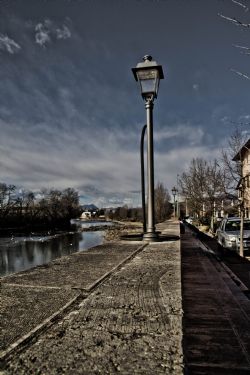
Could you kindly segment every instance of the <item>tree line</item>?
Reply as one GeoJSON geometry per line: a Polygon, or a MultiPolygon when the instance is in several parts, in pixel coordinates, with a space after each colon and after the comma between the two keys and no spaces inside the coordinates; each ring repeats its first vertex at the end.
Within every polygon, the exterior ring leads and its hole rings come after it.
{"type": "Polygon", "coordinates": [[[180,192],[186,201],[186,210],[200,220],[205,217],[211,220],[215,215],[215,211],[220,211],[224,214],[234,215],[238,215],[238,197],[236,189],[242,176],[241,165],[240,161],[232,161],[234,157],[247,140],[247,134],[242,133],[237,126],[230,137],[226,146],[221,152],[221,158],[208,161],[203,158],[193,158],[187,170],[183,172],[179,179],[180,192]]]}
{"type": "MultiPolygon", "coordinates": [[[[28,232],[32,230],[43,229],[57,229],[65,227],[69,225],[71,219],[77,218],[82,214],[82,209],[80,205],[78,192],[72,188],[68,188],[63,190],[51,189],[44,189],[37,193],[26,190],[19,190],[13,185],[4,183],[0,183],[0,230],[20,230],[28,232]]],[[[170,196],[167,190],[160,181],[155,188],[155,212],[156,222],[161,222],[169,218],[172,212],[172,205],[170,202],[170,196]]],[[[110,219],[120,220],[143,221],[142,208],[138,207],[134,208],[129,208],[126,204],[122,207],[119,207],[108,214],[110,219]]]]}
{"type": "Polygon", "coordinates": [[[24,229],[45,228],[54,228],[68,225],[70,223],[70,219],[79,217],[81,213],[81,209],[79,203],[79,199],[78,192],[72,188],[68,188],[61,191],[56,189],[43,189],[38,195],[31,191],[17,191],[17,188],[13,185],[9,185],[5,183],[0,183],[0,228],[20,228],[24,229]]]}
{"type": "MultiPolygon", "coordinates": [[[[161,222],[167,219],[171,216],[173,210],[172,205],[170,202],[170,196],[168,191],[162,182],[158,182],[155,189],[155,217],[156,223],[161,222]]],[[[108,215],[110,219],[115,220],[143,221],[143,215],[142,208],[139,207],[135,208],[130,208],[126,205],[121,207],[117,207],[114,211],[109,213],[108,215]]]]}

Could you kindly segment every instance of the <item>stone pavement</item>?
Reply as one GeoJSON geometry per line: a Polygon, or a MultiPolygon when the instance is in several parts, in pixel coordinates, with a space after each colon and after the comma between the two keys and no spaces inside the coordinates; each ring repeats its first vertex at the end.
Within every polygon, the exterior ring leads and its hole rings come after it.
{"type": "Polygon", "coordinates": [[[23,338],[33,330],[39,328],[41,324],[62,309],[82,298],[87,293],[97,284],[99,279],[105,277],[115,267],[126,260],[142,246],[141,244],[127,244],[111,243],[102,245],[84,252],[80,252],[57,259],[48,264],[2,278],[0,292],[0,350],[11,349],[10,345],[23,338]]]}
{"type": "MultiPolygon", "coordinates": [[[[79,253],[54,261],[48,265],[7,277],[2,279],[3,303],[3,312],[4,324],[3,330],[4,344],[2,354],[4,374],[110,374],[118,373],[125,374],[183,374],[182,337],[182,317],[180,255],[180,240],[149,244],[120,241],[99,246],[84,253],[79,253]]],[[[179,226],[177,222],[165,222],[158,228],[165,233],[179,235],[179,226]]]]}

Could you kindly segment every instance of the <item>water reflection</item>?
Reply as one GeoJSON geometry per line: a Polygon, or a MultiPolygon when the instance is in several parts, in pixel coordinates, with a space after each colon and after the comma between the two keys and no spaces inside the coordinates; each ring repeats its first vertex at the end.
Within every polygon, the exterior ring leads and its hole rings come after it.
{"type": "Polygon", "coordinates": [[[94,232],[71,232],[61,233],[53,235],[41,236],[17,237],[0,238],[0,276],[2,276],[30,268],[39,265],[47,263],[56,258],[76,252],[85,250],[91,247],[99,245],[103,242],[104,231],[96,231],[94,232]]]}
{"type": "Polygon", "coordinates": [[[99,226],[114,226],[115,224],[114,222],[110,221],[105,221],[91,220],[83,221],[85,220],[76,219],[72,219],[71,222],[71,224],[78,226],[76,227],[87,228],[99,226]]]}

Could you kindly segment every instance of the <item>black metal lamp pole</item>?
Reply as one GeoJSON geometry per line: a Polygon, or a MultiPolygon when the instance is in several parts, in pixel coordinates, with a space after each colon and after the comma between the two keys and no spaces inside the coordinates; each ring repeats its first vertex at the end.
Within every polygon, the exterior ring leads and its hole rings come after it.
{"type": "Polygon", "coordinates": [[[154,159],[153,136],[153,104],[154,100],[157,96],[159,85],[159,81],[164,78],[162,67],[152,60],[152,56],[146,55],[143,59],[144,61],[137,64],[136,68],[132,69],[135,79],[140,82],[142,96],[145,101],[147,124],[147,182],[148,194],[147,198],[148,202],[147,219],[147,227],[143,237],[144,240],[149,241],[158,241],[158,236],[155,230],[154,196],[154,159]]]}
{"type": "Polygon", "coordinates": [[[176,218],[176,202],[175,197],[178,191],[175,186],[174,188],[173,186],[172,191],[172,192],[174,200],[174,218],[176,218]]]}

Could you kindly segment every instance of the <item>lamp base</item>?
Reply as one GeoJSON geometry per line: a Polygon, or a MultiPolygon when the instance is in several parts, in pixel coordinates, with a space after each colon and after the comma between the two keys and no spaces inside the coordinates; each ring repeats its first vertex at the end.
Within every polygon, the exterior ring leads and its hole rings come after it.
{"type": "Polygon", "coordinates": [[[157,233],[155,232],[146,232],[148,233],[144,233],[143,237],[143,241],[154,242],[155,242],[159,241],[159,237],[157,233]]]}

